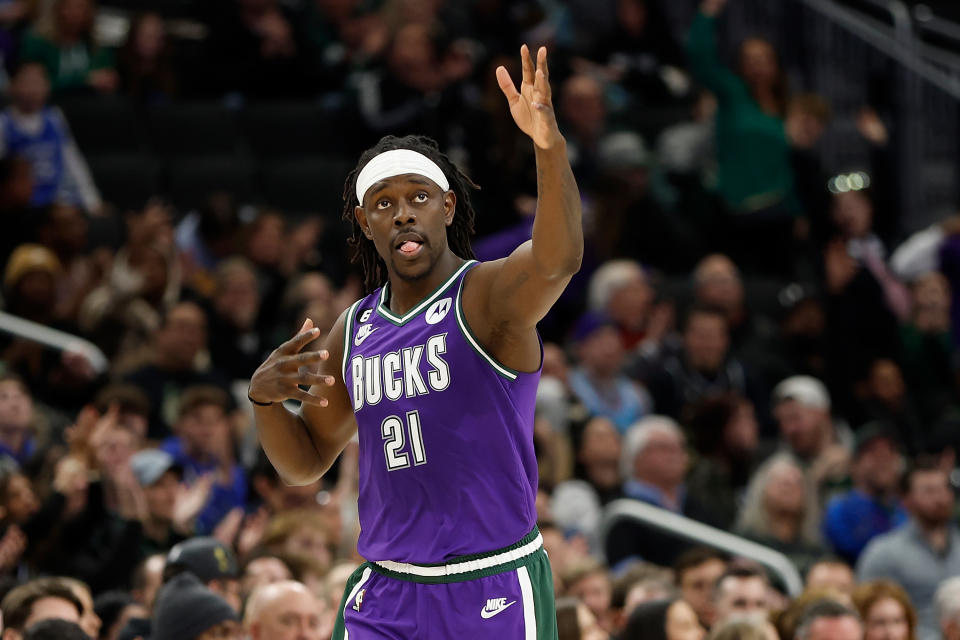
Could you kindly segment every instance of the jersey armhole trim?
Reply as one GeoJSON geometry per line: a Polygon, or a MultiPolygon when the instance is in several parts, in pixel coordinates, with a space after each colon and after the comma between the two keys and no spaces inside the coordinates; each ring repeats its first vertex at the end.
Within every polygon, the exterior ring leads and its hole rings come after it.
{"type": "Polygon", "coordinates": [[[457,323],[464,337],[470,346],[501,376],[511,381],[515,381],[520,373],[504,365],[499,362],[481,346],[478,340],[466,322],[461,303],[463,284],[466,278],[462,277],[459,283],[456,296],[455,309],[457,323]]]}
{"type": "Polygon", "coordinates": [[[352,333],[353,319],[357,308],[363,300],[359,299],[348,310],[344,325],[343,351],[341,369],[342,375],[341,379],[346,386],[346,369],[350,354],[350,336],[352,333]]]}

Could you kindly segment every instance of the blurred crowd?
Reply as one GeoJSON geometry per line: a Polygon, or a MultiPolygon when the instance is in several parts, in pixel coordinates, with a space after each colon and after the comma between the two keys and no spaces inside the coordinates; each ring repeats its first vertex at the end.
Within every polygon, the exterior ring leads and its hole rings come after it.
{"type": "Polygon", "coordinates": [[[960,640],[960,523],[955,499],[960,451],[960,216],[905,235],[888,116],[866,103],[857,113],[833,113],[827,99],[796,87],[777,57],[778,43],[755,37],[722,49],[724,0],[706,0],[681,32],[663,13],[667,0],[213,0],[183,4],[184,15],[133,12],[127,0],[0,0],[4,104],[0,117],[0,184],[2,311],[90,341],[106,355],[106,366],[80,348],[55,348],[5,332],[0,335],[0,600],[5,639],[183,640],[224,638],[329,639],[348,575],[357,567],[357,451],[351,444],[329,475],[309,486],[285,487],[256,444],[246,383],[263,358],[309,318],[324,331],[364,291],[346,246],[340,209],[295,212],[219,189],[182,206],[160,191],[134,209],[121,208],[97,183],[58,103],[78,97],[106,103],[120,97],[144,108],[206,100],[237,107],[277,99],[324,105],[337,115],[327,151],[353,166],[357,152],[384,134],[429,134],[477,183],[478,258],[499,259],[529,237],[537,201],[533,148],[509,117],[492,70],[501,63],[517,75],[519,44],[548,44],[555,104],[583,201],[587,243],[583,269],[541,328],[545,350],[535,429],[540,468],[539,525],[553,566],[561,640],[636,639],[960,640]],[[607,518],[622,500],[646,503],[780,551],[804,577],[803,594],[757,563],[685,541],[633,520],[607,518]],[[823,167],[817,147],[832,118],[855,126],[872,152],[869,167],[823,167]]]}

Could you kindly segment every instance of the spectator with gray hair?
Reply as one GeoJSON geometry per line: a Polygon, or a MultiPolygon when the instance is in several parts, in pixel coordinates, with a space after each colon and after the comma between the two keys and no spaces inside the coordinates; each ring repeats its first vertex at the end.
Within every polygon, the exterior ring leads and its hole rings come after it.
{"type": "Polygon", "coordinates": [[[935,597],[936,613],[943,640],[960,640],[960,575],[943,581],[937,589],[935,597]]]}
{"type": "Polygon", "coordinates": [[[852,609],[836,601],[828,599],[824,599],[812,603],[805,611],[798,626],[795,636],[795,640],[861,640],[863,636],[863,626],[857,613],[852,609]]]}
{"type": "Polygon", "coordinates": [[[746,496],[735,527],[738,533],[783,553],[804,573],[826,552],[819,533],[819,510],[814,491],[808,486],[803,471],[794,458],[787,454],[777,454],[764,463],[757,471],[747,487],[746,496]]]}
{"type": "Polygon", "coordinates": [[[626,348],[656,349],[670,327],[668,322],[664,322],[663,307],[654,307],[654,292],[646,272],[637,261],[629,259],[608,260],[591,275],[588,291],[588,305],[592,312],[605,314],[613,320],[619,329],[626,348]]]}
{"type": "MultiPolygon", "coordinates": [[[[671,418],[664,416],[650,416],[634,424],[624,436],[621,461],[621,473],[625,479],[623,490],[625,496],[670,511],[710,523],[710,510],[700,502],[697,496],[686,493],[685,479],[690,463],[686,447],[686,439],[679,425],[671,418]]],[[[654,563],[669,566],[686,547],[684,543],[648,528],[642,524],[621,520],[612,527],[605,542],[607,557],[611,565],[627,557],[637,556],[654,563]]]]}

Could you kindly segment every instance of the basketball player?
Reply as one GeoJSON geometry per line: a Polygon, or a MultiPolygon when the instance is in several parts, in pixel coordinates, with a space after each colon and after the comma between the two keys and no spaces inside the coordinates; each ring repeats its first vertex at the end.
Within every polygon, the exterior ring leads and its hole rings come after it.
{"type": "Polygon", "coordinates": [[[502,66],[495,71],[515,122],[534,142],[538,177],[538,207],[531,239],[505,259],[484,263],[474,262],[468,239],[474,218],[468,192],[475,186],[427,138],[385,138],[365,153],[347,181],[345,213],[354,224],[354,240],[370,294],[352,305],[337,321],[319,352],[300,352],[319,335],[308,319],[298,335],[277,349],[254,373],[249,391],[263,448],[283,478],[293,484],[316,482],[357,432],[360,446],[359,472],[360,554],[369,560],[348,581],[333,638],[417,639],[484,638],[531,640],[557,637],[552,578],[536,522],[537,471],[533,445],[534,400],[543,355],[535,324],[548,312],[580,265],[583,247],[579,196],[552,107],[545,48],[538,50],[536,69],[528,49],[523,46],[520,92],[502,66]],[[289,412],[280,403],[289,397],[303,402],[299,416],[289,412]],[[296,385],[313,385],[307,393],[296,385]]]}

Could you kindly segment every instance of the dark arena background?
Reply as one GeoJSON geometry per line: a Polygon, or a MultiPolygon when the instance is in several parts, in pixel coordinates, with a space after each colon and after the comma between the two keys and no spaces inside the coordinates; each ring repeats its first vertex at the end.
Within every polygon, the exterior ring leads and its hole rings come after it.
{"type": "MultiPolygon", "coordinates": [[[[538,328],[544,351],[533,432],[539,475],[535,517],[553,570],[559,639],[960,640],[960,297],[960,3],[955,0],[396,0],[0,0],[0,598],[5,640],[54,638],[104,640],[329,640],[345,607],[363,605],[363,591],[343,600],[349,577],[366,559],[357,552],[361,477],[356,439],[319,481],[288,487],[260,448],[248,384],[262,362],[309,320],[326,336],[343,312],[366,293],[344,213],[345,182],[363,152],[385,135],[428,135],[476,186],[474,251],[481,262],[502,259],[531,237],[538,200],[534,145],[514,124],[494,72],[502,64],[519,83],[521,44],[547,47],[555,113],[581,197],[585,248],[579,271],[538,328]]],[[[511,606],[495,592],[468,608],[511,606]]]]}

